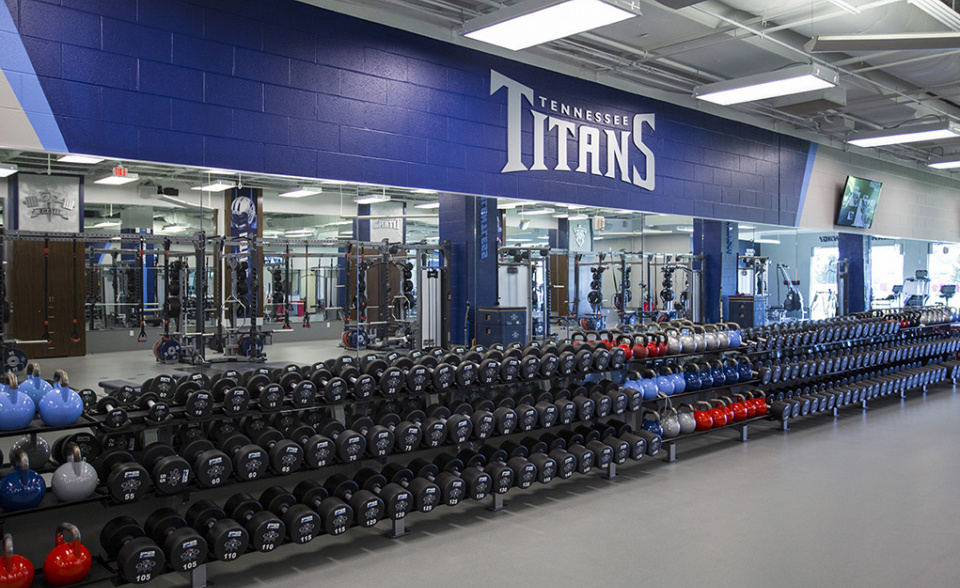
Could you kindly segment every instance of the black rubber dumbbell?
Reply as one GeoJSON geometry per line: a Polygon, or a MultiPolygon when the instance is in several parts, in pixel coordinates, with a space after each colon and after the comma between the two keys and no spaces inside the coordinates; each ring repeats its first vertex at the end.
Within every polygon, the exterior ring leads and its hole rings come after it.
{"type": "Polygon", "coordinates": [[[161,400],[157,394],[152,392],[147,392],[140,395],[136,400],[136,404],[139,408],[147,410],[147,414],[143,417],[147,423],[155,425],[160,424],[167,420],[171,416],[169,405],[161,400]]]}
{"type": "Polygon", "coordinates": [[[427,417],[423,411],[419,410],[412,410],[406,414],[404,420],[417,426],[421,431],[421,442],[424,447],[432,448],[441,446],[447,439],[447,429],[446,422],[440,419],[432,417],[427,417]]]}
{"type": "MultiPolygon", "coordinates": [[[[423,513],[430,512],[441,503],[443,496],[441,489],[437,484],[423,477],[415,476],[413,471],[397,463],[393,462],[384,466],[380,473],[388,482],[406,489],[412,497],[413,509],[423,513]]],[[[462,480],[460,482],[462,495],[462,480]]],[[[434,468],[433,464],[428,464],[434,468]]]]}
{"type": "Polygon", "coordinates": [[[617,444],[616,447],[602,442],[601,432],[595,428],[585,425],[581,425],[576,428],[574,432],[582,437],[584,446],[593,451],[596,458],[596,466],[602,468],[608,467],[611,462],[619,464],[625,461],[627,448],[626,444],[617,444]],[[623,450],[623,460],[619,462],[620,456],[617,452],[618,448],[623,450]]]}
{"type": "Polygon", "coordinates": [[[452,412],[455,414],[460,414],[469,418],[472,424],[473,439],[484,440],[492,436],[496,430],[496,421],[492,411],[493,407],[491,401],[476,401],[477,407],[465,402],[453,407],[452,412]]]}
{"type": "Polygon", "coordinates": [[[501,461],[488,462],[484,455],[471,449],[464,449],[458,453],[457,458],[465,465],[464,472],[468,472],[473,468],[480,470],[489,475],[491,479],[491,493],[500,494],[505,494],[513,486],[516,475],[514,470],[501,461]]]}
{"type": "Polygon", "coordinates": [[[192,466],[193,474],[198,485],[203,488],[210,488],[222,485],[233,474],[233,463],[227,454],[215,447],[212,442],[205,438],[200,437],[191,440],[181,445],[179,452],[192,466]]]}
{"type": "MultiPolygon", "coordinates": [[[[462,477],[467,490],[467,496],[475,500],[481,500],[489,494],[493,487],[493,481],[489,473],[483,471],[482,466],[475,463],[469,467],[461,460],[451,454],[440,454],[434,458],[435,465],[442,471],[462,477]]],[[[411,463],[411,468],[415,464],[411,463]]]]}
{"type": "MultiPolygon", "coordinates": [[[[527,432],[532,430],[537,427],[540,421],[540,414],[533,405],[533,399],[529,395],[525,395],[518,400],[515,406],[511,406],[517,416],[517,423],[515,429],[516,432],[527,432]]],[[[501,401],[501,405],[510,400],[506,399],[501,401]]]]}
{"type": "Polygon", "coordinates": [[[545,443],[539,442],[533,442],[529,448],[524,443],[510,440],[505,442],[501,445],[501,449],[507,453],[508,459],[523,458],[530,462],[536,469],[536,481],[542,484],[550,483],[558,474],[558,465],[556,460],[547,454],[547,447],[545,443]]]}
{"type": "Polygon", "coordinates": [[[377,387],[381,396],[388,398],[392,398],[398,396],[405,385],[405,380],[403,372],[400,368],[394,366],[390,366],[387,361],[371,356],[367,356],[372,358],[365,362],[364,372],[377,380],[377,387]]]}
{"type": "Polygon", "coordinates": [[[193,479],[192,469],[188,461],[177,454],[174,448],[164,443],[156,442],[145,447],[140,457],[140,461],[150,473],[157,492],[161,494],[175,494],[186,490],[188,485],[193,479]]]}
{"type": "Polygon", "coordinates": [[[230,433],[214,431],[214,435],[217,440],[217,447],[227,455],[232,463],[232,469],[236,478],[245,481],[261,478],[268,468],[268,460],[265,450],[259,446],[252,443],[248,437],[236,431],[230,433]]]}
{"type": "Polygon", "coordinates": [[[333,440],[316,432],[315,428],[307,424],[295,421],[281,429],[285,437],[299,444],[303,450],[303,461],[309,467],[313,469],[324,467],[332,463],[335,452],[335,446],[333,440]]]}
{"type": "Polygon", "coordinates": [[[597,416],[601,416],[599,409],[600,403],[599,396],[594,396],[594,394],[605,396],[608,400],[610,407],[610,411],[606,414],[619,415],[625,413],[629,408],[630,404],[630,400],[626,392],[620,390],[620,386],[611,381],[604,379],[590,388],[591,395],[598,407],[597,416]]]}
{"type": "Polygon", "coordinates": [[[213,414],[215,396],[210,390],[203,389],[189,390],[180,391],[178,388],[174,400],[175,404],[184,408],[184,415],[189,419],[204,419],[213,414]]]}
{"type": "Polygon", "coordinates": [[[146,520],[143,527],[146,535],[155,541],[162,548],[168,564],[174,571],[185,572],[196,568],[205,562],[208,554],[208,545],[204,538],[194,529],[189,526],[184,518],[171,508],[160,508],[152,513],[146,520]]]}
{"type": "Polygon", "coordinates": [[[604,417],[609,414],[610,406],[610,399],[598,393],[594,395],[589,394],[585,387],[578,387],[571,391],[571,400],[577,407],[577,421],[588,421],[595,417],[604,417]]]}
{"type": "Polygon", "coordinates": [[[238,522],[232,518],[228,518],[224,510],[210,500],[202,500],[190,505],[185,514],[185,519],[190,526],[203,533],[213,559],[217,561],[234,561],[246,552],[250,543],[250,538],[246,529],[238,522]]]}
{"type": "Polygon", "coordinates": [[[434,418],[444,424],[447,435],[447,440],[452,444],[459,444],[467,441],[471,436],[473,432],[473,422],[468,416],[458,413],[453,413],[449,408],[439,405],[432,405],[427,408],[426,414],[431,418],[434,418]]]}
{"type": "Polygon", "coordinates": [[[602,442],[614,448],[615,454],[615,463],[620,464],[628,458],[635,461],[639,461],[646,452],[646,439],[633,434],[629,431],[619,431],[612,425],[608,423],[606,424],[596,424],[594,427],[599,433],[602,442]]]}
{"type": "Polygon", "coordinates": [[[278,383],[271,381],[272,371],[266,368],[257,368],[244,374],[243,379],[243,383],[251,398],[256,398],[258,401],[258,406],[261,411],[267,412],[280,410],[283,406],[285,395],[284,389],[278,383]]]}
{"type": "Polygon", "coordinates": [[[304,449],[296,442],[285,437],[278,429],[267,426],[259,430],[253,438],[255,444],[264,449],[267,453],[268,461],[271,471],[279,475],[287,475],[299,470],[304,460],[304,449]]]}
{"type": "Polygon", "coordinates": [[[305,480],[297,485],[294,490],[294,496],[302,504],[312,509],[318,513],[322,529],[329,535],[340,535],[348,529],[354,519],[353,509],[345,502],[338,497],[330,496],[326,488],[318,482],[311,480],[305,480]]]}
{"type": "Polygon", "coordinates": [[[163,570],[166,560],[163,550],[152,540],[146,537],[145,531],[135,520],[128,516],[121,516],[110,520],[103,527],[100,534],[100,542],[108,558],[116,558],[118,573],[123,580],[136,584],[142,584],[150,581],[163,570]]]}
{"type": "Polygon", "coordinates": [[[94,464],[98,472],[100,481],[105,482],[108,492],[112,499],[121,503],[138,501],[151,487],[150,476],[146,469],[135,460],[131,453],[121,450],[113,450],[100,455],[94,464]]]}
{"type": "Polygon", "coordinates": [[[350,356],[342,356],[334,360],[328,360],[326,364],[335,374],[346,382],[348,394],[356,399],[366,399],[372,397],[377,387],[375,378],[369,375],[361,373],[355,359],[350,356]]]}
{"type": "Polygon", "coordinates": [[[645,454],[651,456],[655,456],[659,453],[662,442],[661,436],[643,429],[636,431],[628,424],[622,421],[614,419],[609,421],[607,424],[615,428],[617,437],[625,440],[635,446],[639,445],[638,437],[644,440],[645,444],[645,454]]]}
{"type": "Polygon", "coordinates": [[[411,492],[399,484],[388,481],[386,477],[372,468],[363,468],[354,476],[354,480],[362,490],[370,491],[382,501],[384,508],[383,512],[386,517],[392,520],[404,519],[413,507],[414,500],[411,492]]]}
{"type": "Polygon", "coordinates": [[[541,438],[549,447],[563,449],[574,456],[576,459],[576,472],[582,474],[588,474],[596,464],[596,456],[594,452],[584,446],[582,436],[575,434],[570,434],[561,436],[552,433],[548,433],[541,438]]]}
{"type": "Polygon", "coordinates": [[[114,396],[108,395],[99,399],[96,404],[97,409],[103,417],[100,421],[102,425],[105,429],[114,430],[122,429],[128,425],[130,421],[126,410],[122,407],[122,403],[114,396]]]}
{"type": "Polygon", "coordinates": [[[224,506],[224,512],[243,526],[247,533],[250,544],[257,552],[270,552],[283,542],[286,532],[285,524],[274,513],[264,510],[260,502],[248,494],[239,493],[230,497],[224,506]]]}
{"type": "Polygon", "coordinates": [[[511,456],[503,449],[487,445],[481,448],[480,452],[485,458],[489,467],[494,464],[499,464],[505,466],[513,473],[512,480],[514,486],[523,489],[529,488],[537,480],[538,474],[536,465],[522,455],[517,455],[511,456]]]}
{"type": "MultiPolygon", "coordinates": [[[[228,370],[222,374],[211,384],[210,389],[215,400],[222,403],[222,411],[229,416],[235,416],[245,414],[249,409],[251,397],[247,389],[240,385],[243,376],[235,370],[228,370]]],[[[196,391],[202,389],[198,387],[196,391]]]]}
{"type": "Polygon", "coordinates": [[[342,378],[334,376],[324,364],[320,363],[314,365],[311,370],[309,376],[310,381],[315,385],[318,391],[316,396],[327,404],[333,404],[341,402],[346,394],[347,390],[347,384],[342,378]]]}
{"type": "Polygon", "coordinates": [[[273,378],[289,398],[293,407],[298,408],[310,408],[315,404],[318,388],[312,381],[304,378],[301,368],[294,364],[290,364],[278,369],[273,372],[273,378]]]}
{"type": "Polygon", "coordinates": [[[259,502],[267,510],[279,516],[284,523],[288,540],[294,543],[301,544],[310,543],[320,530],[320,517],[314,510],[303,504],[298,503],[296,497],[282,487],[274,486],[266,490],[261,494],[259,502]]]}
{"type": "Polygon", "coordinates": [[[331,496],[339,498],[349,505],[354,513],[354,523],[362,527],[368,527],[375,526],[383,517],[385,513],[385,506],[383,501],[371,491],[363,489],[353,480],[342,474],[335,474],[324,481],[324,486],[331,496]]]}
{"type": "MultiPolygon", "coordinates": [[[[437,485],[441,493],[441,503],[450,506],[456,506],[469,493],[465,480],[455,473],[450,471],[441,471],[437,465],[422,458],[415,458],[409,465],[407,469],[413,473],[417,479],[422,479],[437,485]]],[[[384,469],[400,466],[397,464],[388,463],[384,469]]]]}
{"type": "Polygon", "coordinates": [[[384,426],[375,424],[371,418],[363,416],[353,419],[350,425],[350,429],[355,431],[364,436],[366,443],[366,449],[368,454],[373,457],[382,457],[390,454],[393,450],[396,443],[394,432],[390,429],[384,426]]]}
{"type": "Polygon", "coordinates": [[[401,420],[400,416],[392,412],[384,412],[377,415],[377,422],[393,432],[395,443],[395,450],[402,453],[409,452],[420,448],[423,441],[423,432],[419,425],[409,420],[401,420]]]}
{"type": "Polygon", "coordinates": [[[345,463],[349,463],[359,460],[366,454],[367,444],[366,438],[356,431],[349,429],[342,423],[334,419],[324,419],[319,421],[316,428],[319,433],[333,440],[338,460],[345,463]]]}

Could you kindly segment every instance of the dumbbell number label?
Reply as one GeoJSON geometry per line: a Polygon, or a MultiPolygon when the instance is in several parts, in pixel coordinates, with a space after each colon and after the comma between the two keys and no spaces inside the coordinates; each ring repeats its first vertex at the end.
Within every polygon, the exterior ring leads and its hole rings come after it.
{"type": "Polygon", "coordinates": [[[194,561],[185,562],[180,566],[178,566],[184,570],[187,570],[192,569],[198,566],[198,562],[194,560],[194,561]]]}
{"type": "Polygon", "coordinates": [[[137,575],[135,579],[136,583],[144,583],[149,582],[152,578],[152,574],[139,574],[141,575],[137,575]]]}

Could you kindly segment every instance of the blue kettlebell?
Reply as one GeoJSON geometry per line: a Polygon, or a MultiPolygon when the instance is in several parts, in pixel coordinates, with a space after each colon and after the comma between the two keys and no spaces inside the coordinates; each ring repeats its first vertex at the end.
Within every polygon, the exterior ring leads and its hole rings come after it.
{"type": "Polygon", "coordinates": [[[6,385],[0,389],[0,430],[8,431],[22,429],[28,426],[33,419],[36,411],[36,406],[29,396],[18,389],[18,382],[16,376],[11,372],[6,372],[6,385]]]}
{"type": "Polygon", "coordinates": [[[640,382],[643,393],[643,400],[646,401],[652,400],[656,398],[658,393],[657,380],[656,382],[657,376],[655,371],[647,369],[640,372],[643,378],[640,382]]]}
{"type": "Polygon", "coordinates": [[[34,401],[35,405],[39,405],[40,401],[46,393],[52,390],[52,385],[41,378],[40,369],[38,363],[31,363],[27,365],[26,374],[26,378],[19,386],[20,390],[28,395],[34,401]]]}
{"type": "Polygon", "coordinates": [[[675,389],[672,372],[667,366],[662,366],[657,369],[657,373],[656,382],[658,391],[668,396],[673,394],[675,389]]]}
{"type": "Polygon", "coordinates": [[[699,390],[701,386],[700,374],[698,366],[692,363],[686,365],[684,368],[685,390],[691,392],[699,390]]]}
{"type": "Polygon", "coordinates": [[[25,452],[19,452],[16,459],[15,470],[5,476],[0,482],[0,507],[5,511],[15,511],[38,507],[45,495],[46,485],[42,477],[29,469],[29,461],[25,452]]]}
{"type": "Polygon", "coordinates": [[[738,361],[738,366],[739,382],[745,382],[750,380],[753,378],[753,374],[749,360],[742,358],[738,361]]]}
{"type": "Polygon", "coordinates": [[[713,383],[714,387],[719,387],[727,384],[726,377],[721,364],[717,359],[710,362],[710,370],[713,377],[713,383]]]}
{"type": "Polygon", "coordinates": [[[739,381],[739,373],[736,361],[732,359],[725,359],[723,363],[723,367],[726,383],[731,384],[739,381]]]}
{"type": "Polygon", "coordinates": [[[658,413],[648,409],[643,411],[641,429],[654,433],[662,437],[663,435],[663,428],[660,422],[660,417],[658,413]]]}
{"type": "Polygon", "coordinates": [[[714,386],[714,380],[712,372],[708,363],[704,362],[699,365],[699,374],[701,382],[701,389],[705,389],[710,388],[714,386]]]}
{"type": "Polygon", "coordinates": [[[740,347],[742,344],[742,336],[739,324],[730,322],[726,324],[728,331],[729,347],[732,348],[740,347]]]}
{"type": "Polygon", "coordinates": [[[674,394],[682,394],[686,389],[686,381],[682,370],[679,365],[674,364],[669,366],[672,373],[672,378],[674,385],[674,394]]]}
{"type": "Polygon", "coordinates": [[[45,394],[38,406],[41,420],[48,426],[62,426],[75,423],[83,413],[83,402],[79,394],[70,388],[66,372],[62,370],[57,370],[54,375],[54,383],[50,391],[45,394]]]}

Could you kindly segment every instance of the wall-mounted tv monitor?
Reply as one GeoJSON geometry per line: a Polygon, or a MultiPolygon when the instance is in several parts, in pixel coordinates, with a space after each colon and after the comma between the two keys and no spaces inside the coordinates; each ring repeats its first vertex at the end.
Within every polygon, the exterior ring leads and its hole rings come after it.
{"type": "Polygon", "coordinates": [[[872,225],[883,182],[869,180],[848,175],[840,205],[837,225],[864,228],[870,228],[872,225]]]}

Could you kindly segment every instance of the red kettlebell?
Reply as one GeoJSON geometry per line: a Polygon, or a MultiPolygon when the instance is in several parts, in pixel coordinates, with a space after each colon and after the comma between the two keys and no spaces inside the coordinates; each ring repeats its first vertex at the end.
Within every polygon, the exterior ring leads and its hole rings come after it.
{"type": "Polygon", "coordinates": [[[90,571],[92,562],[90,552],[81,542],[80,529],[69,523],[62,523],[57,529],[55,540],[55,546],[44,560],[43,571],[45,579],[54,586],[65,586],[77,583],[84,579],[90,571]],[[69,534],[72,540],[68,543],[63,535],[69,534]]]}
{"type": "Polygon", "coordinates": [[[648,357],[656,357],[660,355],[659,347],[659,343],[657,335],[651,333],[646,335],[647,343],[648,357]]]}
{"type": "Polygon", "coordinates": [[[614,346],[614,342],[612,333],[607,330],[601,330],[598,334],[598,339],[604,344],[608,351],[614,346]]]}
{"type": "Polygon", "coordinates": [[[668,354],[669,348],[666,335],[664,334],[657,334],[658,343],[659,355],[663,356],[668,354]]]}
{"type": "Polygon", "coordinates": [[[618,346],[624,350],[624,355],[625,361],[631,360],[633,355],[632,348],[629,344],[622,344],[618,346]]]}
{"type": "Polygon", "coordinates": [[[34,568],[31,562],[23,556],[15,555],[13,551],[13,542],[11,534],[6,534],[3,539],[3,543],[2,566],[0,566],[0,588],[26,588],[32,584],[34,577],[34,568]]]}
{"type": "Polygon", "coordinates": [[[643,335],[634,335],[632,351],[633,351],[633,359],[639,360],[646,359],[649,353],[647,345],[647,338],[643,335]]]}
{"type": "Polygon", "coordinates": [[[729,406],[733,412],[735,422],[746,420],[748,418],[749,412],[744,402],[745,398],[741,395],[737,395],[737,397],[730,399],[729,406]]]}
{"type": "Polygon", "coordinates": [[[738,403],[743,407],[746,412],[746,419],[753,418],[756,416],[756,411],[755,400],[750,392],[746,392],[741,394],[737,394],[735,397],[738,403]]]}
{"type": "Polygon", "coordinates": [[[722,409],[723,405],[718,400],[714,399],[712,402],[714,403],[714,407],[710,408],[708,412],[713,420],[713,428],[716,428],[726,426],[727,422],[727,417],[726,412],[722,409]]]}
{"type": "Polygon", "coordinates": [[[701,401],[694,404],[694,417],[696,421],[696,430],[701,431],[710,430],[713,426],[713,419],[709,411],[709,405],[705,402],[701,401]]]}
{"type": "Polygon", "coordinates": [[[757,416],[765,416],[768,412],[768,406],[767,401],[765,396],[762,392],[758,391],[754,393],[755,395],[755,404],[757,412],[757,416]]]}

